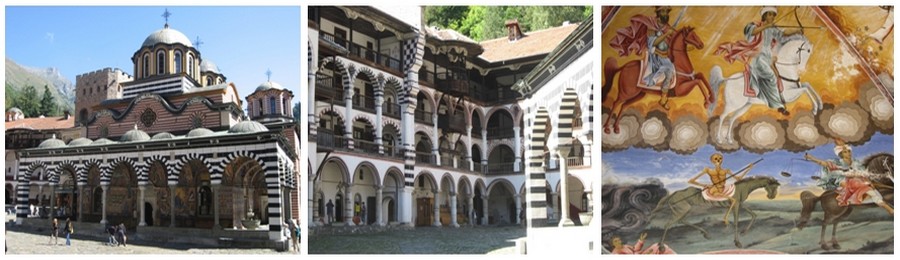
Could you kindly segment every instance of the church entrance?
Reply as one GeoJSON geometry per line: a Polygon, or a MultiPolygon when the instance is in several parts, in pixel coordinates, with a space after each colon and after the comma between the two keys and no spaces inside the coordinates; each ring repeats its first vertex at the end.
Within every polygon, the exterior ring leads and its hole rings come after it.
{"type": "Polygon", "coordinates": [[[417,198],[417,211],[416,226],[430,226],[433,221],[433,211],[434,213],[433,204],[433,198],[417,198]]]}

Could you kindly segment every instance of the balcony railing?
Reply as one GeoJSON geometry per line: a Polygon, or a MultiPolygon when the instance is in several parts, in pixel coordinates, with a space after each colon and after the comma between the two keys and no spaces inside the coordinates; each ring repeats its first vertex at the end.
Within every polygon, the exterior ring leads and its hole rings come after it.
{"type": "Polygon", "coordinates": [[[438,127],[447,130],[458,133],[465,133],[466,123],[465,118],[466,117],[462,116],[438,115],[438,127]]]}
{"type": "Polygon", "coordinates": [[[347,140],[344,136],[338,135],[334,135],[329,129],[319,128],[317,132],[317,144],[319,147],[340,148],[347,148],[348,144],[347,140]]]}
{"type": "Polygon", "coordinates": [[[395,71],[400,73],[401,71],[402,64],[400,60],[389,55],[381,53],[375,50],[367,48],[342,38],[336,37],[332,34],[325,32],[319,32],[320,39],[334,44],[348,50],[351,57],[356,57],[360,59],[369,61],[395,71]]]}
{"type": "Polygon", "coordinates": [[[484,100],[488,102],[498,101],[502,100],[506,100],[519,97],[521,95],[517,92],[512,90],[508,87],[499,87],[501,88],[489,90],[484,92],[484,100]]]}
{"type": "Polygon", "coordinates": [[[316,96],[336,101],[337,102],[342,102],[344,93],[340,85],[341,83],[335,78],[331,76],[320,74],[316,74],[316,96]]]}
{"type": "Polygon", "coordinates": [[[434,164],[435,160],[434,161],[434,156],[432,153],[428,152],[429,153],[423,152],[416,152],[416,162],[419,163],[434,164]]]}
{"type": "Polygon", "coordinates": [[[396,119],[400,119],[401,113],[401,106],[398,104],[390,102],[384,102],[382,106],[382,115],[385,116],[396,118],[396,119]]]}
{"type": "Polygon", "coordinates": [[[584,162],[583,157],[571,157],[567,159],[567,166],[572,167],[584,166],[584,162]]]}
{"type": "Polygon", "coordinates": [[[415,121],[419,123],[424,123],[430,125],[434,125],[433,119],[432,116],[432,112],[428,111],[418,110],[418,108],[415,112],[414,117],[415,117],[415,121]]]}
{"type": "Polygon", "coordinates": [[[440,159],[441,161],[441,166],[449,167],[453,167],[453,158],[450,156],[443,154],[442,155],[440,159]]]}
{"type": "Polygon", "coordinates": [[[385,145],[384,148],[384,152],[385,156],[393,157],[398,158],[403,158],[403,153],[400,147],[394,146],[385,145]]]}
{"type": "Polygon", "coordinates": [[[458,158],[457,163],[457,167],[455,168],[467,171],[469,171],[469,161],[463,158],[458,158]]]}
{"type": "Polygon", "coordinates": [[[366,140],[358,139],[354,139],[354,149],[358,152],[366,153],[371,154],[378,154],[378,146],[375,142],[366,140]]]}
{"type": "Polygon", "coordinates": [[[506,162],[502,163],[488,163],[487,168],[488,174],[510,174],[514,172],[514,168],[515,162],[506,162]]]}
{"type": "Polygon", "coordinates": [[[374,98],[361,95],[358,94],[353,96],[353,107],[356,109],[366,110],[374,113],[375,109],[375,102],[374,98]]]}
{"type": "Polygon", "coordinates": [[[487,131],[488,139],[499,139],[510,138],[514,137],[515,132],[512,126],[507,126],[503,127],[496,127],[488,128],[487,131]]]}
{"type": "Polygon", "coordinates": [[[471,136],[474,137],[475,137],[480,139],[482,136],[482,129],[480,128],[475,128],[475,126],[474,125],[471,131],[471,136]]]}
{"type": "Polygon", "coordinates": [[[473,162],[473,170],[476,172],[484,173],[485,171],[484,166],[480,161],[477,161],[473,162]]]}

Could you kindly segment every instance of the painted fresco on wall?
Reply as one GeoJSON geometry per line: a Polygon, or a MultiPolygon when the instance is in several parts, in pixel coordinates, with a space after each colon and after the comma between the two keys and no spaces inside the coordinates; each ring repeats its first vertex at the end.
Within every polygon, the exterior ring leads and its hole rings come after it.
{"type": "Polygon", "coordinates": [[[777,6],[708,7],[704,6],[641,7],[609,6],[602,8],[602,228],[604,247],[611,254],[789,253],[794,254],[854,253],[859,254],[893,254],[893,56],[893,6],[777,6]]]}

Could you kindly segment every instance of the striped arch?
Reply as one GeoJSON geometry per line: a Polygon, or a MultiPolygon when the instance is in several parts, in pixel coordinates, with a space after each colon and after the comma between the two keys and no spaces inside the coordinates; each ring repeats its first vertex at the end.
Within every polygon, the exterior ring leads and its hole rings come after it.
{"type": "MultiPolygon", "coordinates": [[[[535,118],[531,128],[531,132],[530,147],[527,172],[528,179],[526,184],[528,188],[528,193],[526,198],[528,217],[528,227],[541,227],[547,225],[547,215],[546,178],[545,169],[543,165],[543,149],[545,140],[550,137],[545,134],[546,127],[546,123],[549,119],[549,113],[545,107],[539,107],[536,112],[535,118]]],[[[571,137],[571,122],[569,125],[569,134],[571,137]]]]}
{"type": "Polygon", "coordinates": [[[48,169],[47,163],[43,162],[34,162],[29,165],[28,165],[27,169],[24,173],[24,176],[26,176],[26,179],[29,183],[31,180],[31,176],[33,176],[33,172],[37,170],[39,168],[48,169]]]}
{"type": "Polygon", "coordinates": [[[174,171],[172,163],[170,165],[168,158],[162,155],[153,155],[153,156],[146,158],[142,164],[142,170],[138,176],[138,184],[143,186],[149,184],[149,177],[150,167],[156,162],[160,162],[165,168],[165,172],[172,172],[174,171]]]}
{"type": "Polygon", "coordinates": [[[103,175],[103,163],[100,159],[92,158],[88,160],[83,164],[82,178],[83,176],[85,185],[88,181],[90,168],[97,167],[100,172],[101,176],[103,175]]]}
{"type": "Polygon", "coordinates": [[[264,161],[260,157],[254,153],[243,150],[240,150],[227,155],[224,160],[220,163],[220,167],[224,171],[218,172],[214,175],[211,172],[210,180],[212,184],[221,184],[224,172],[228,165],[238,158],[243,157],[250,158],[258,162],[261,167],[265,169],[266,165],[264,161]]]}
{"type": "Polygon", "coordinates": [[[16,194],[16,223],[21,225],[26,217],[27,218],[29,207],[30,179],[31,173],[39,168],[44,166],[44,162],[33,162],[26,167],[24,164],[20,164],[19,173],[17,177],[16,194]]]}
{"type": "Polygon", "coordinates": [[[142,168],[140,163],[136,159],[132,158],[124,157],[119,157],[112,160],[109,164],[109,175],[107,181],[111,180],[112,171],[116,168],[121,164],[125,163],[131,165],[135,172],[136,177],[141,175],[142,168]]]}
{"type": "MultiPolygon", "coordinates": [[[[364,66],[359,66],[359,67],[355,76],[362,74],[366,77],[367,77],[370,82],[374,85],[376,90],[381,89],[383,85],[380,84],[384,81],[379,79],[383,78],[382,75],[376,75],[375,71],[373,71],[370,67],[364,66]]],[[[351,65],[351,66],[355,68],[355,66],[351,65]]]]}
{"type": "MultiPolygon", "coordinates": [[[[569,87],[564,91],[560,107],[557,127],[558,129],[558,139],[560,144],[567,144],[571,142],[572,138],[573,125],[574,119],[575,105],[578,98],[577,92],[573,88],[569,87]]],[[[562,158],[559,160],[566,160],[562,158]]]]}
{"type": "Polygon", "coordinates": [[[340,75],[341,75],[343,90],[346,91],[352,87],[352,81],[355,77],[357,72],[355,68],[350,64],[344,64],[344,61],[340,58],[338,58],[335,56],[323,58],[320,63],[319,70],[324,70],[326,65],[330,63],[334,63],[340,75]]]}
{"type": "Polygon", "coordinates": [[[502,110],[507,112],[509,116],[513,119],[513,125],[517,124],[515,119],[516,119],[515,115],[511,109],[504,106],[497,106],[492,108],[488,111],[489,112],[484,113],[484,117],[481,118],[483,122],[483,129],[485,129],[486,128],[491,117],[495,113],[502,110]]]}
{"type": "Polygon", "coordinates": [[[207,169],[212,169],[211,165],[207,159],[195,153],[191,153],[181,157],[180,159],[176,161],[174,167],[173,166],[174,171],[170,171],[167,179],[169,185],[173,185],[177,184],[181,173],[183,168],[186,164],[192,160],[201,160],[207,169]]]}
{"type": "Polygon", "coordinates": [[[56,163],[51,162],[47,164],[47,181],[51,186],[55,186],[58,184],[59,176],[59,165],[56,163]]]}

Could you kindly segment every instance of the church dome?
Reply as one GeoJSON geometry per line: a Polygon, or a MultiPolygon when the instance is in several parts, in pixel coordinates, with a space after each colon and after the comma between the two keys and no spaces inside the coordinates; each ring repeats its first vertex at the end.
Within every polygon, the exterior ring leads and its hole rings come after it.
{"type": "Polygon", "coordinates": [[[221,74],[216,64],[204,58],[200,64],[200,71],[203,72],[211,72],[219,74],[221,74]]]}
{"type": "Polygon", "coordinates": [[[120,137],[120,141],[123,142],[128,142],[145,141],[150,140],[150,136],[145,132],[141,130],[135,128],[135,129],[127,131],[125,134],[120,137]]]}
{"type": "Polygon", "coordinates": [[[162,132],[154,135],[151,139],[153,140],[157,140],[172,139],[175,137],[173,134],[166,132],[162,132]]]}
{"type": "Polygon", "coordinates": [[[187,133],[187,137],[200,137],[205,136],[212,135],[214,132],[206,128],[196,128],[187,133]]]}
{"type": "Polygon", "coordinates": [[[268,131],[269,129],[263,125],[258,122],[250,120],[244,120],[233,126],[227,131],[230,133],[251,133],[268,131]]]}
{"type": "Polygon", "coordinates": [[[269,81],[263,83],[256,88],[256,92],[261,91],[263,91],[271,89],[276,89],[280,90],[284,89],[281,85],[275,82],[269,81]]]}
{"type": "Polygon", "coordinates": [[[66,143],[60,139],[56,139],[55,135],[52,137],[44,141],[39,144],[38,148],[57,148],[66,147],[66,143]]]}
{"type": "Polygon", "coordinates": [[[68,146],[80,146],[89,145],[93,142],[92,140],[87,138],[82,137],[73,140],[69,142],[68,146]]]}
{"type": "Polygon", "coordinates": [[[179,43],[188,47],[193,47],[192,43],[187,36],[177,30],[171,29],[166,24],[166,27],[162,29],[156,31],[147,36],[145,40],[142,45],[142,47],[151,47],[159,43],[172,44],[179,43]]]}
{"type": "Polygon", "coordinates": [[[93,141],[92,145],[102,145],[111,144],[115,143],[115,142],[106,138],[101,138],[94,141],[93,141]]]}

